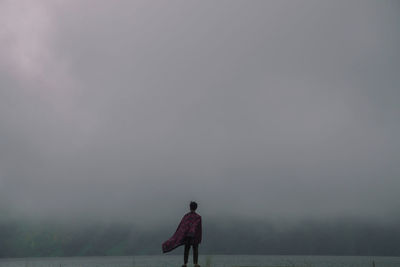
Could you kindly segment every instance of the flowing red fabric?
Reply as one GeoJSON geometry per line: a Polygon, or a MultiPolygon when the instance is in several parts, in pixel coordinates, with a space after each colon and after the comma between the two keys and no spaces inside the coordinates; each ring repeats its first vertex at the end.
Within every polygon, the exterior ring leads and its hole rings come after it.
{"type": "Polygon", "coordinates": [[[163,253],[168,252],[182,245],[190,238],[190,244],[197,244],[201,243],[202,235],[202,231],[201,216],[194,212],[190,212],[185,214],[180,223],[176,231],[173,236],[162,244],[162,249],[163,253]]]}

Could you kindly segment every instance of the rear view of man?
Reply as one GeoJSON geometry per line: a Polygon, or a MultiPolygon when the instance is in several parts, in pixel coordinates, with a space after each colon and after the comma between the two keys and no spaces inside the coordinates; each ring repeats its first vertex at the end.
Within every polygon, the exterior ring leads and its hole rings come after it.
{"type": "Polygon", "coordinates": [[[184,215],[176,231],[173,236],[162,244],[162,249],[164,253],[168,252],[182,245],[185,245],[184,256],[184,264],[182,267],[187,267],[189,252],[191,246],[193,249],[193,262],[196,267],[200,267],[198,264],[198,247],[201,242],[202,238],[202,225],[201,216],[195,212],[197,208],[197,203],[192,201],[190,204],[190,212],[184,215]]]}

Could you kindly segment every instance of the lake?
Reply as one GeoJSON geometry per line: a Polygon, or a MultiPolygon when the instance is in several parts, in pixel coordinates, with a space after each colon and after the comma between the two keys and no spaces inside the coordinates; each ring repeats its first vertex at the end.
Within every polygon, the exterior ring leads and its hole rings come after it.
{"type": "MultiPolygon", "coordinates": [[[[214,267],[249,266],[273,266],[308,267],[372,267],[373,260],[376,267],[400,267],[400,257],[357,256],[297,256],[275,255],[200,255],[199,260],[199,264],[203,267],[209,266],[214,267]]],[[[152,267],[181,267],[182,263],[182,255],[152,255],[150,256],[103,257],[76,257],[54,258],[26,258],[0,259],[0,267],[37,267],[41,266],[50,267],[152,267]]],[[[194,267],[191,263],[192,255],[190,255],[188,267],[194,267]]]]}

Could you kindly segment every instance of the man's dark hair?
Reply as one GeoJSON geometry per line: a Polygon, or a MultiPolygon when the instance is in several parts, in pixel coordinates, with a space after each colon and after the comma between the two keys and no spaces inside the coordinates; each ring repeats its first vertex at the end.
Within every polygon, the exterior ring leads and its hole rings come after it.
{"type": "Polygon", "coordinates": [[[194,210],[196,210],[198,205],[197,204],[197,203],[193,201],[191,202],[190,203],[190,210],[196,211],[194,210]]]}

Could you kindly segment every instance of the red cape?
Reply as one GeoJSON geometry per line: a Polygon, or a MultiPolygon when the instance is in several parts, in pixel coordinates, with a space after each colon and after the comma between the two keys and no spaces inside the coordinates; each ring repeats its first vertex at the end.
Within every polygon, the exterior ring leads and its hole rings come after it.
{"type": "Polygon", "coordinates": [[[173,236],[162,244],[162,249],[164,253],[168,252],[184,244],[187,237],[191,237],[191,244],[197,244],[201,243],[202,235],[202,231],[201,216],[194,212],[189,212],[183,217],[176,231],[173,236]]]}

